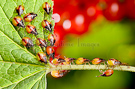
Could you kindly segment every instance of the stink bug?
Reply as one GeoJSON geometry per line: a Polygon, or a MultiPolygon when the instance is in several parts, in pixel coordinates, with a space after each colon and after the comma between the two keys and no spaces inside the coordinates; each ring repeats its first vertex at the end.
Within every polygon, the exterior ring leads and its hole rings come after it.
{"type": "Polygon", "coordinates": [[[25,6],[20,5],[16,7],[16,12],[17,12],[20,17],[22,13],[23,15],[24,7],[25,6]]]}
{"type": "MultiPolygon", "coordinates": [[[[121,63],[119,60],[112,58],[107,61],[107,66],[113,67],[114,69],[114,66],[126,65],[129,69],[130,68],[128,64],[126,63],[121,63]]],[[[121,67],[120,66],[120,68],[121,68],[121,67]]]]}
{"type": "Polygon", "coordinates": [[[92,64],[96,65],[97,64],[104,63],[104,65],[106,60],[99,58],[95,58],[91,61],[92,63],[92,64]]]}
{"type": "Polygon", "coordinates": [[[43,20],[42,23],[42,27],[45,28],[51,32],[52,32],[52,26],[51,22],[47,21],[48,20],[43,20]]]}
{"type": "Polygon", "coordinates": [[[103,76],[108,77],[112,75],[114,71],[111,69],[106,70],[105,72],[101,72],[104,73],[96,77],[98,77],[103,76]]]}
{"type": "Polygon", "coordinates": [[[27,22],[32,22],[30,21],[34,20],[34,18],[38,15],[34,13],[28,13],[24,15],[24,21],[27,22]]]}
{"type": "Polygon", "coordinates": [[[61,71],[57,70],[59,71],[51,71],[51,75],[55,78],[59,78],[64,76],[66,72],[61,71]]]}
{"type": "Polygon", "coordinates": [[[83,58],[79,58],[76,60],[76,64],[81,65],[79,64],[84,64],[88,63],[90,66],[90,62],[89,64],[90,60],[89,59],[83,58]]]}
{"type": "Polygon", "coordinates": [[[22,27],[25,28],[22,18],[18,16],[17,16],[13,18],[12,22],[14,26],[22,27]]]}
{"type": "Polygon", "coordinates": [[[22,40],[22,44],[27,47],[29,48],[34,46],[33,42],[32,41],[29,37],[23,37],[22,40]]]}
{"type": "Polygon", "coordinates": [[[37,38],[36,43],[37,45],[43,48],[43,47],[47,47],[47,41],[46,43],[45,39],[39,38],[37,38]]]}
{"type": "Polygon", "coordinates": [[[26,27],[26,31],[29,33],[36,35],[38,35],[37,31],[34,25],[27,25],[26,27]]]}
{"type": "Polygon", "coordinates": [[[65,61],[64,59],[66,58],[62,55],[57,55],[59,56],[54,57],[52,61],[50,62],[55,65],[59,65],[60,63],[62,66],[65,61]]]}
{"type": "Polygon", "coordinates": [[[61,63],[65,62],[65,60],[61,58],[54,58],[51,62],[52,64],[57,65],[61,64],[61,63]]]}
{"type": "Polygon", "coordinates": [[[55,52],[53,47],[51,46],[47,46],[46,49],[46,54],[50,57],[54,58],[55,52]]]}
{"type": "Polygon", "coordinates": [[[72,63],[74,64],[74,60],[77,60],[74,58],[65,58],[64,60],[66,61],[62,63],[65,65],[68,64],[68,65],[72,63]]]}
{"type": "Polygon", "coordinates": [[[51,11],[51,6],[48,2],[44,2],[42,6],[42,7],[45,11],[48,15],[51,11]]]}
{"type": "Polygon", "coordinates": [[[38,52],[37,55],[36,55],[38,60],[45,63],[46,65],[47,63],[47,58],[45,53],[43,52],[38,52]]]}
{"type": "Polygon", "coordinates": [[[112,58],[108,60],[107,63],[108,66],[113,66],[118,65],[122,65],[122,63],[116,59],[112,58]]]}
{"type": "Polygon", "coordinates": [[[51,46],[55,46],[54,45],[56,41],[56,39],[54,35],[53,34],[49,34],[48,37],[48,41],[49,41],[51,46]]]}

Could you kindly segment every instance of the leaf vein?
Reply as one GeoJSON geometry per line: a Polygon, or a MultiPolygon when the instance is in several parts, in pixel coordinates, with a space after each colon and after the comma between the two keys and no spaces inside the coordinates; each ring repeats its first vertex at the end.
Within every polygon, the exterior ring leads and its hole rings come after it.
{"type": "Polygon", "coordinates": [[[39,70],[41,71],[38,71],[32,74],[31,75],[24,78],[16,82],[10,84],[10,85],[2,87],[2,88],[7,87],[11,85],[16,84],[17,86],[17,84],[25,79],[30,77],[44,70],[39,70]]]}

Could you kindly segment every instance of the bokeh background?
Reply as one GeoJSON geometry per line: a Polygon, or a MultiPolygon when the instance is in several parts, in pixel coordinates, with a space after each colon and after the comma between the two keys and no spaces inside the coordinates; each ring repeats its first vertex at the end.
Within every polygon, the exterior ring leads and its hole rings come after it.
{"type": "MultiPolygon", "coordinates": [[[[54,12],[53,17],[55,21],[55,28],[54,32],[57,40],[55,45],[58,46],[55,48],[57,54],[62,54],[66,56],[67,57],[72,57],[76,58],[81,57],[87,58],[91,60],[94,58],[98,57],[107,60],[110,58],[115,58],[121,61],[122,62],[127,63],[130,65],[135,66],[135,0],[54,0],[54,12]]],[[[49,74],[47,75],[48,85],[47,83],[48,89],[135,89],[135,73],[120,71],[114,71],[113,75],[109,77],[101,77],[97,78],[96,76],[102,74],[97,70],[91,70],[87,71],[81,70],[83,71],[72,71],[65,75],[64,77],[56,79],[54,78],[49,74]]]]}

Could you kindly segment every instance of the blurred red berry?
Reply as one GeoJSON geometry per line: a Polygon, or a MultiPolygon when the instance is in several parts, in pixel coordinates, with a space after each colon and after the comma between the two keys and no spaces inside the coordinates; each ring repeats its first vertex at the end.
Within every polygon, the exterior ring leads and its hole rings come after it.
{"type": "Polygon", "coordinates": [[[135,0],[126,0],[126,16],[131,19],[135,19],[135,0]]]}
{"type": "Polygon", "coordinates": [[[54,18],[55,23],[58,23],[60,20],[60,15],[58,13],[54,13],[52,16],[53,20],[54,18]]]}
{"type": "Polygon", "coordinates": [[[88,31],[88,27],[89,25],[85,23],[86,18],[85,18],[83,14],[80,14],[76,15],[76,17],[72,20],[71,21],[71,27],[69,32],[71,33],[80,35],[83,34],[88,31]]]}
{"type": "Polygon", "coordinates": [[[103,14],[108,20],[113,21],[117,20],[121,20],[125,15],[124,2],[120,2],[119,0],[115,1],[117,0],[112,1],[112,0],[108,2],[107,1],[106,7],[103,11],[103,14]]]}

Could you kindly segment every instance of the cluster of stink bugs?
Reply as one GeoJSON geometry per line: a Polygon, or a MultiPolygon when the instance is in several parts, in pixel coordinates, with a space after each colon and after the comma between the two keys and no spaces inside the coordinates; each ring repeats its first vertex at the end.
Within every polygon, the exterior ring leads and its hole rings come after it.
{"type": "MultiPolygon", "coordinates": [[[[127,65],[126,63],[122,63],[119,61],[115,59],[110,59],[107,61],[103,59],[99,58],[94,58],[94,59],[90,61],[89,59],[83,58],[77,58],[79,59],[72,58],[68,58],[64,56],[58,55],[60,56],[55,56],[55,52],[54,48],[56,40],[56,39],[52,31],[53,31],[51,22],[47,20],[43,20],[41,24],[43,28],[43,30],[46,30],[50,32],[48,36],[47,35],[47,39],[43,38],[37,38],[38,33],[36,27],[34,25],[30,24],[37,16],[37,14],[33,13],[33,12],[25,14],[22,20],[21,16],[24,11],[24,6],[20,5],[17,7],[16,8],[16,12],[19,14],[12,19],[12,24],[20,28],[25,28],[28,34],[32,34],[35,35],[36,39],[36,45],[40,46],[41,47],[43,51],[36,54],[37,60],[46,64],[49,62],[55,66],[57,67],[59,65],[78,65],[87,64],[91,65],[90,62],[94,65],[97,65],[103,63],[105,65],[107,64],[108,67],[112,67],[112,69],[110,69],[108,68],[105,72],[101,71],[99,71],[103,73],[97,77],[104,76],[106,76],[107,77],[112,75],[114,71],[113,72],[113,67],[120,65],[127,65]],[[26,25],[25,27],[25,22],[30,22],[26,25]],[[51,59],[53,60],[50,60],[51,59]]],[[[34,46],[33,41],[28,37],[23,37],[22,40],[22,45],[26,47],[26,48],[30,48],[34,46]]],[[[63,76],[70,71],[68,70],[58,70],[56,71],[51,71],[51,75],[56,78],[62,77],[63,76]]],[[[48,2],[44,2],[42,6],[43,10],[44,8],[44,14],[45,12],[48,16],[50,14],[52,6],[51,8],[51,6],[48,2]]]]}
{"type": "MultiPolygon", "coordinates": [[[[37,38],[38,33],[36,27],[33,25],[29,23],[32,22],[37,16],[37,14],[33,13],[33,12],[25,14],[22,20],[21,15],[22,15],[24,11],[24,6],[22,5],[18,5],[20,6],[16,7],[16,12],[19,14],[12,19],[12,23],[15,27],[16,26],[20,28],[25,28],[27,32],[27,33],[35,35],[36,39],[36,45],[40,46],[41,47],[44,52],[38,52],[37,55],[37,59],[40,61],[45,63],[46,65],[47,63],[47,56],[50,57],[54,58],[54,49],[53,47],[56,40],[55,36],[52,34],[51,34],[53,30],[52,31],[52,26],[51,22],[47,20],[43,20],[41,24],[44,29],[49,31],[50,33],[47,38],[47,42],[45,39],[46,38],[37,38]],[[25,26],[24,22],[25,23],[26,22],[30,22],[25,26]],[[46,50],[47,51],[43,50],[43,49],[44,47],[46,50]],[[48,44],[50,45],[47,45],[48,44]]],[[[34,44],[30,37],[23,37],[22,40],[22,45],[26,47],[26,48],[30,48],[34,46],[34,44]]],[[[44,2],[42,6],[43,10],[44,8],[44,13],[47,13],[49,15],[51,11],[51,6],[48,2],[44,2]]]]}
{"type": "MultiPolygon", "coordinates": [[[[114,71],[113,70],[114,67],[122,65],[129,65],[126,63],[122,63],[116,59],[112,58],[106,61],[106,60],[99,58],[95,58],[92,60],[91,60],[84,58],[81,57],[77,59],[73,58],[59,57],[59,56],[55,58],[50,62],[53,64],[57,66],[58,65],[73,65],[71,64],[76,65],[74,64],[79,65],[84,65],[89,64],[90,66],[92,62],[93,65],[98,65],[103,64],[107,66],[106,70],[107,68],[107,70],[103,72],[102,70],[99,70],[102,74],[96,77],[104,76],[107,77],[112,75],[114,71]],[[111,69],[108,68],[112,67],[111,68],[111,69]]],[[[70,71],[63,70],[61,71],[52,71],[51,74],[53,77],[58,78],[63,76],[68,72],[70,71]]]]}

